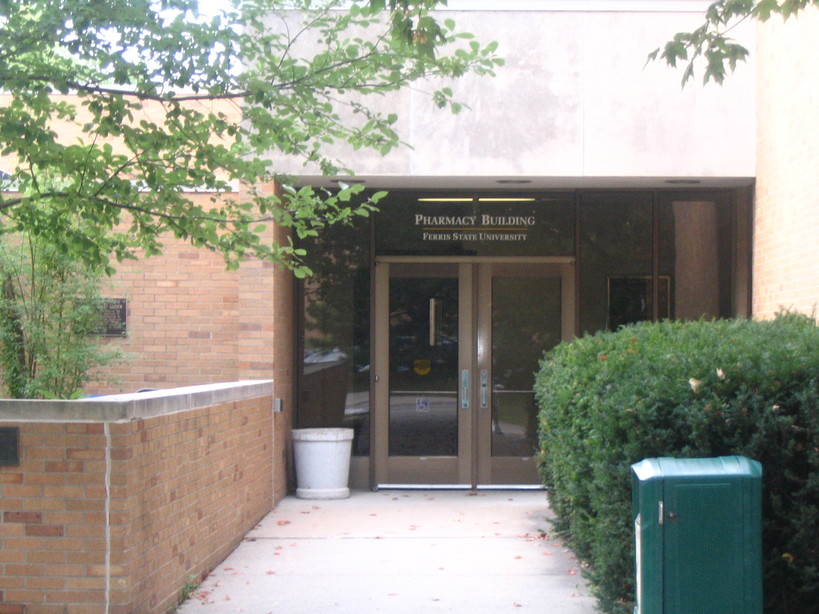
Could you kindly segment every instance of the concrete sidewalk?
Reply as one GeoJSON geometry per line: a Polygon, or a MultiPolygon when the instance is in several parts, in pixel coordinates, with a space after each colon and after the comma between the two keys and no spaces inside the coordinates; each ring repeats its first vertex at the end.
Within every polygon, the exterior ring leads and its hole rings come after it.
{"type": "Polygon", "coordinates": [[[593,614],[595,601],[590,597],[577,562],[560,540],[549,536],[548,507],[544,491],[354,491],[348,500],[312,501],[288,497],[253,530],[225,562],[219,565],[187,602],[179,608],[178,614],[369,613],[412,614],[446,612],[483,613],[533,611],[549,614],[593,614]]]}

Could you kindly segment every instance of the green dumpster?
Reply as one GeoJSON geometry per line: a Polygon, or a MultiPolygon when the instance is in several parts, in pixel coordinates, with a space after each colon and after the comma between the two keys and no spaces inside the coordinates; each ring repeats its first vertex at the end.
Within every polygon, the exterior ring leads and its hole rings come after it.
{"type": "Polygon", "coordinates": [[[649,458],[631,466],[636,555],[636,614],[762,614],[761,495],[761,463],[739,456],[715,458],[676,459],[672,458],[649,458]]]}

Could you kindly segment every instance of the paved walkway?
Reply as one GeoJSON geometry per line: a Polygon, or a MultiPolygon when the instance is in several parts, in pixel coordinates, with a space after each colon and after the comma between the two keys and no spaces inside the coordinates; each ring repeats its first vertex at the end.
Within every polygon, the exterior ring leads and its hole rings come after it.
{"type": "Polygon", "coordinates": [[[573,554],[557,539],[549,536],[547,496],[541,491],[354,491],[348,500],[312,501],[288,497],[277,506],[179,609],[178,614],[368,613],[413,614],[452,612],[473,614],[530,611],[546,614],[592,614],[595,608],[573,554]]]}

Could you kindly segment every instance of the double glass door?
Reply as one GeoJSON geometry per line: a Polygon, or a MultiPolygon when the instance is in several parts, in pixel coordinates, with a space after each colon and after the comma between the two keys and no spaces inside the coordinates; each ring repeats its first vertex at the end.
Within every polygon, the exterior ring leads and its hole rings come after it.
{"type": "Polygon", "coordinates": [[[534,375],[544,351],[573,335],[573,289],[570,265],[539,262],[511,263],[485,262],[405,262],[384,260],[376,264],[375,431],[374,468],[377,487],[440,485],[475,487],[536,485],[537,417],[533,391],[534,375]]]}

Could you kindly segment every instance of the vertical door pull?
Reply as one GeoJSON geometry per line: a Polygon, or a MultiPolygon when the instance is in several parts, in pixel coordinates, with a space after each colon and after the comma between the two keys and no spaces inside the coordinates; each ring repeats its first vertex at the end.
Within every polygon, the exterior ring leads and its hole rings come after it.
{"type": "Polygon", "coordinates": [[[443,312],[442,307],[443,299],[439,297],[433,297],[429,299],[429,346],[434,347],[440,345],[442,331],[443,317],[443,312]]]}
{"type": "Polygon", "coordinates": [[[488,370],[483,368],[480,372],[480,405],[481,409],[488,409],[488,370]]]}
{"type": "Polygon", "coordinates": [[[470,370],[461,370],[461,409],[469,409],[469,400],[470,378],[470,370]]]}

